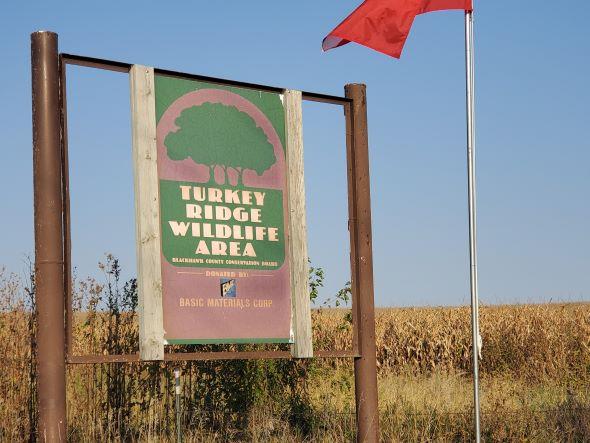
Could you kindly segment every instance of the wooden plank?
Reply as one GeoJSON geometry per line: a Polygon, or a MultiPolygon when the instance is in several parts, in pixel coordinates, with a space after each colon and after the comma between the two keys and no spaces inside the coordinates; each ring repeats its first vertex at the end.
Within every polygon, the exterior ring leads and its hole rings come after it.
{"type": "Polygon", "coordinates": [[[308,262],[304,173],[302,121],[302,91],[286,90],[284,95],[286,141],[287,186],[288,194],[290,247],[289,248],[291,275],[292,307],[292,327],[294,342],[291,349],[292,356],[298,358],[312,358],[313,354],[310,301],[308,283],[308,262]]]}
{"type": "Polygon", "coordinates": [[[157,161],[154,73],[153,68],[134,64],[130,71],[130,79],[134,176],[136,227],[136,244],[137,266],[139,334],[140,360],[164,360],[164,352],[160,240],[160,212],[157,161]]]}

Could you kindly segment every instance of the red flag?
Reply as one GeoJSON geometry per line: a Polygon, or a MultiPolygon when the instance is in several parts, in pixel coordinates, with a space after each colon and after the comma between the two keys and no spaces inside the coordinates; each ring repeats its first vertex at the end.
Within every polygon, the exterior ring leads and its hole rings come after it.
{"type": "Polygon", "coordinates": [[[396,58],[400,57],[405,42],[416,15],[434,11],[454,9],[472,11],[472,0],[366,0],[331,32],[323,39],[322,46],[324,51],[344,45],[352,41],[368,47],[396,58]]]}

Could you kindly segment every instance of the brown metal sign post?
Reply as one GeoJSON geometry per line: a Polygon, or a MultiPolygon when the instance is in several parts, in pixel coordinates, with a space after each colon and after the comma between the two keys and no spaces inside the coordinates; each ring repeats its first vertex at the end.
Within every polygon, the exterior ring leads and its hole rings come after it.
{"type": "Polygon", "coordinates": [[[349,214],[349,225],[351,249],[351,271],[353,298],[353,319],[357,329],[356,343],[360,356],[354,358],[355,382],[355,395],[357,426],[357,442],[378,442],[379,425],[376,367],[375,321],[374,304],[370,188],[366,101],[366,86],[362,84],[348,84],[345,88],[346,97],[352,99],[352,103],[345,107],[346,123],[349,214]]]}
{"type": "Polygon", "coordinates": [[[61,110],[59,92],[59,77],[57,33],[41,31],[31,34],[33,148],[34,180],[35,271],[37,318],[38,435],[40,441],[57,442],[66,441],[65,331],[64,326],[64,278],[62,204],[61,110]]]}

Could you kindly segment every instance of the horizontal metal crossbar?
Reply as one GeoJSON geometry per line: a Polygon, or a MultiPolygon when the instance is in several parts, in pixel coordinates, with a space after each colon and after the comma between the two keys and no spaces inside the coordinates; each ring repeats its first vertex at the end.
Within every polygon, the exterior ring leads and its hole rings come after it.
{"type": "MultiPolygon", "coordinates": [[[[277,93],[282,93],[286,88],[276,87],[213,77],[156,68],[153,69],[156,74],[175,77],[190,79],[224,85],[234,86],[243,88],[260,90],[277,93]]],[[[133,64],[110,60],[70,54],[61,54],[62,61],[66,64],[75,65],[127,73],[133,64]]],[[[302,97],[304,100],[342,105],[353,102],[351,98],[318,93],[314,92],[302,91],[302,97]]]]}
{"type": "MultiPolygon", "coordinates": [[[[217,352],[188,352],[168,353],[164,354],[164,361],[179,361],[230,360],[253,359],[285,359],[292,358],[291,351],[219,351],[217,352]]],[[[68,356],[67,363],[72,364],[116,363],[131,363],[148,362],[140,360],[138,353],[133,354],[99,355],[101,354],[68,356]]],[[[357,358],[361,356],[353,350],[336,350],[332,351],[314,351],[314,358],[357,358]]]]}

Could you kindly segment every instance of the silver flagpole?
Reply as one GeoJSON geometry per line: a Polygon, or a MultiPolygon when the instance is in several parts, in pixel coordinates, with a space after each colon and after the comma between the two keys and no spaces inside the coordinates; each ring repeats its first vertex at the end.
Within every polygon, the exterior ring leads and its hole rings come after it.
{"type": "Polygon", "coordinates": [[[469,237],[470,253],[470,282],[472,329],[472,339],[474,398],[475,438],[476,443],[480,443],[480,418],[478,361],[480,349],[478,298],[477,263],[476,230],[476,202],[475,169],[475,139],[474,116],[474,66],[473,43],[473,11],[465,11],[465,45],[466,79],[467,149],[468,184],[469,237]]]}

